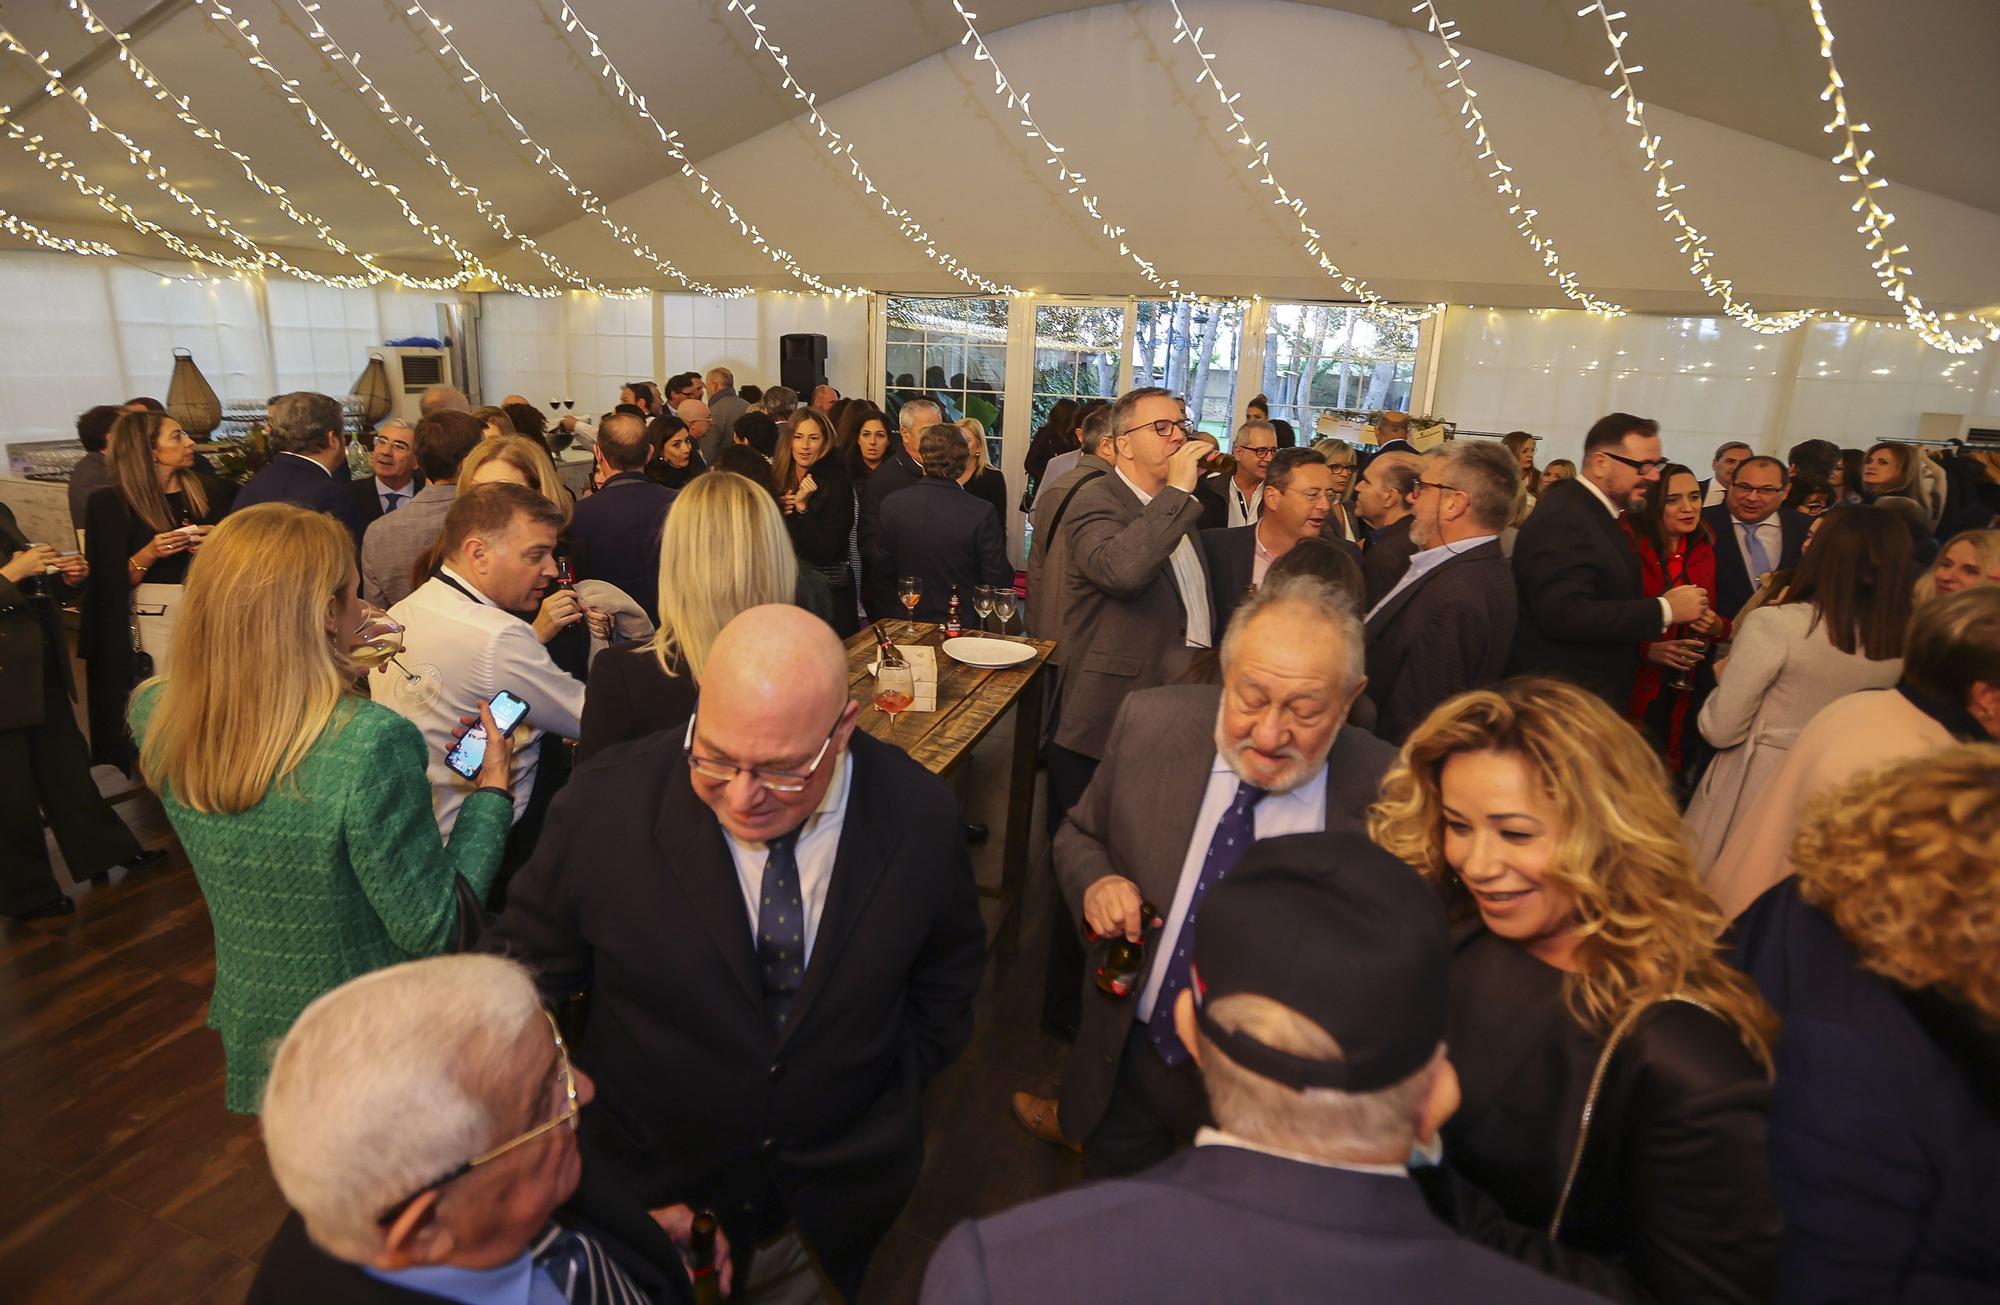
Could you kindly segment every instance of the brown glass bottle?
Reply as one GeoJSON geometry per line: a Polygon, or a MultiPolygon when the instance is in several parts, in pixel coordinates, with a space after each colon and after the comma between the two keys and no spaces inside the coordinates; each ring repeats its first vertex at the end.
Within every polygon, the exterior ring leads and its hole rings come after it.
{"type": "Polygon", "coordinates": [[[908,665],[907,660],[897,647],[891,642],[888,636],[885,622],[877,621],[873,626],[878,645],[878,666],[900,667],[908,665]]]}
{"type": "Polygon", "coordinates": [[[1101,991],[1115,999],[1122,999],[1131,995],[1144,968],[1147,937],[1151,924],[1158,916],[1157,908],[1150,902],[1142,902],[1142,937],[1137,943],[1121,935],[1113,938],[1106,952],[1103,962],[1096,970],[1096,982],[1101,991]]]}
{"type": "Polygon", "coordinates": [[[1237,461],[1232,454],[1219,451],[1201,460],[1201,470],[1206,474],[1215,474],[1232,475],[1237,467],[1237,461]]]}
{"type": "Polygon", "coordinates": [[[696,1305],[719,1305],[722,1299],[720,1273],[716,1244],[718,1225],[714,1212],[705,1209],[695,1212],[690,1228],[687,1262],[696,1305]]]}

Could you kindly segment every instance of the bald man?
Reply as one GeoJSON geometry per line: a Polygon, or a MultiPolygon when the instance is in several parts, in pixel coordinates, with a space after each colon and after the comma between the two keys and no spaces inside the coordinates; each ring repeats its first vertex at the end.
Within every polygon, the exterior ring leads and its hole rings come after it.
{"type": "Polygon", "coordinates": [[[855,1298],[871,1255],[909,1195],[922,1162],[922,1088],[966,1044],[985,941],[957,803],[948,787],[898,750],[858,731],[843,648],[826,624],[795,606],[758,606],[723,629],[707,657],[697,712],[685,728],[606,748],[581,765],[552,806],[538,852],[514,879],[493,946],[530,964],[551,996],[591,990],[591,1023],[577,1063],[597,1081],[600,1103],[581,1117],[587,1145],[598,1141],[636,1195],[714,1207],[736,1252],[736,1283],[786,1299],[855,1298]]]}

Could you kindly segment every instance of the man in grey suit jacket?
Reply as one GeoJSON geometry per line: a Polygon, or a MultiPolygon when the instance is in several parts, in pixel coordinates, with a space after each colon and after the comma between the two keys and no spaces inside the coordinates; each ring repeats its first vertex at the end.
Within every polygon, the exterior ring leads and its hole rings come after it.
{"type": "Polygon", "coordinates": [[[456,480],[461,462],[483,437],[483,425],[468,413],[447,409],[421,419],[412,438],[425,483],[408,504],[369,523],[362,542],[362,598],[385,609],[407,597],[418,585],[412,574],[417,561],[434,546],[456,494],[456,480]]]}
{"type": "Polygon", "coordinates": [[[1164,1159],[1211,1119],[1199,1077],[1171,1026],[1173,1000],[1190,982],[1183,956],[1192,943],[1201,898],[1252,841],[1293,832],[1357,832],[1395,751],[1361,730],[1340,728],[1364,686],[1362,633],[1349,601],[1322,579],[1297,575],[1266,584],[1241,605],[1222,644],[1223,686],[1165,686],[1126,698],[1098,771],[1056,837],[1053,854],[1061,890],[1077,920],[1098,937],[1148,938],[1144,967],[1125,998],[1109,997],[1086,978],[1081,1027],[1063,1082],[1059,1118],[1064,1135],[1083,1144],[1087,1176],[1128,1175],[1164,1159]]]}
{"type": "Polygon", "coordinates": [[[1112,473],[1114,454],[1108,406],[1095,409],[1081,425],[1082,447],[1072,465],[1038,492],[1032,515],[1031,545],[1027,565],[1027,630],[1037,638],[1057,640],[1058,645],[1048,660],[1059,665],[1065,650],[1062,643],[1060,587],[1065,567],[1064,535],[1059,527],[1069,519],[1070,492],[1112,473]]]}
{"type": "Polygon", "coordinates": [[[707,465],[714,466],[722,451],[729,446],[736,420],[748,411],[750,405],[735,392],[733,373],[729,368],[718,366],[709,370],[704,378],[709,414],[712,423],[707,432],[700,437],[700,450],[707,465]]]}
{"type": "Polygon", "coordinates": [[[1416,549],[1400,579],[1372,606],[1366,617],[1368,695],[1378,709],[1373,732],[1398,746],[1434,706],[1457,694],[1489,685],[1503,678],[1519,615],[1510,562],[1501,554],[1499,536],[1510,520],[1520,487],[1520,472],[1512,454],[1495,441],[1449,442],[1427,459],[1417,479],[1410,537],[1416,549]]]}

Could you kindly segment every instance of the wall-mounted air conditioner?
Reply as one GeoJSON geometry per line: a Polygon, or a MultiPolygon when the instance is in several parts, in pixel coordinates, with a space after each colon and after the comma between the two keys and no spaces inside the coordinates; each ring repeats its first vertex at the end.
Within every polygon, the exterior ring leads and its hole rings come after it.
{"type": "Polygon", "coordinates": [[[424,347],[381,347],[371,349],[369,353],[379,353],[384,359],[394,403],[393,414],[414,425],[420,418],[420,398],[425,391],[436,385],[456,386],[450,358],[444,350],[424,347]]]}

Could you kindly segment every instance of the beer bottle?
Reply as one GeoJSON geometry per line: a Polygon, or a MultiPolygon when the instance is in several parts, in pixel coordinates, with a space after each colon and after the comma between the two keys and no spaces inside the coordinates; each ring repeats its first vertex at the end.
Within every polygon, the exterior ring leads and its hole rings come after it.
{"type": "Polygon", "coordinates": [[[1230,453],[1218,451],[1201,460],[1200,467],[1205,473],[1230,475],[1234,473],[1238,462],[1230,453]]]}
{"type": "Polygon", "coordinates": [[[1152,902],[1143,902],[1141,908],[1143,924],[1141,941],[1133,942],[1120,933],[1113,938],[1095,977],[1099,989],[1116,1000],[1132,994],[1145,963],[1146,933],[1150,932],[1151,922],[1158,917],[1157,909],[1152,902]]]}
{"type": "Polygon", "coordinates": [[[946,638],[956,638],[964,634],[959,616],[960,602],[958,587],[954,585],[950,593],[945,631],[946,638]]]}
{"type": "Polygon", "coordinates": [[[878,666],[896,667],[908,665],[907,660],[889,639],[886,630],[886,623],[878,620],[873,627],[878,645],[878,666]]]}
{"type": "Polygon", "coordinates": [[[691,1223],[686,1257],[696,1305],[719,1305],[722,1299],[716,1241],[718,1226],[716,1217],[712,1211],[703,1209],[696,1212],[691,1223]]]}

